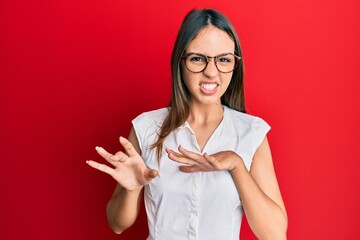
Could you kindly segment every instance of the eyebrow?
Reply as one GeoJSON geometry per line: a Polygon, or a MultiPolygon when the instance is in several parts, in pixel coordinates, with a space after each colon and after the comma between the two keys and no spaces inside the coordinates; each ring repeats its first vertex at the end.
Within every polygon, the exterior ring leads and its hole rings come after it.
{"type": "Polygon", "coordinates": [[[214,56],[210,56],[206,54],[202,53],[194,52],[192,51],[185,54],[194,54],[203,55],[209,57],[213,57],[229,54],[236,54],[233,52],[225,52],[218,54],[214,56]]]}

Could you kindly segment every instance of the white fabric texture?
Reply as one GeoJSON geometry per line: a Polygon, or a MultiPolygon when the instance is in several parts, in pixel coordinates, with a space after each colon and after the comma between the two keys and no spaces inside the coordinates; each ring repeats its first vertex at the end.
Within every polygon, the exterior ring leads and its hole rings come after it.
{"type": "MultiPolygon", "coordinates": [[[[191,173],[184,173],[179,170],[180,164],[169,159],[164,149],[159,165],[156,155],[156,149],[151,149],[150,145],[157,140],[159,128],[168,113],[168,109],[164,108],[141,114],[132,121],[142,153],[142,157],[148,167],[159,171],[159,175],[149,184],[145,186],[144,193],[145,205],[148,219],[149,233],[148,240],[238,240],[243,211],[239,195],[229,171],[222,171],[191,173]]],[[[195,134],[187,122],[171,133],[164,141],[164,146],[176,151],[179,145],[190,151],[201,154],[206,153],[210,155],[219,151],[232,150],[242,157],[247,168],[249,170],[256,150],[262,142],[270,127],[265,121],[260,118],[236,111],[223,105],[224,115],[222,120],[207,142],[202,153],[198,145],[195,134]]]]}

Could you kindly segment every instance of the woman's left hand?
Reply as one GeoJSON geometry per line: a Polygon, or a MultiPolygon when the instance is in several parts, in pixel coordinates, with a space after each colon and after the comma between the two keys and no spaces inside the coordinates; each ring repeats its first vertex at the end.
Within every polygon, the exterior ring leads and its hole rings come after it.
{"type": "Polygon", "coordinates": [[[226,170],[231,171],[235,169],[242,159],[239,155],[232,151],[223,151],[210,155],[204,153],[203,155],[189,151],[180,146],[178,147],[179,153],[167,148],[166,149],[169,158],[174,161],[185,164],[179,167],[181,171],[189,173],[198,172],[219,171],[226,170]]]}

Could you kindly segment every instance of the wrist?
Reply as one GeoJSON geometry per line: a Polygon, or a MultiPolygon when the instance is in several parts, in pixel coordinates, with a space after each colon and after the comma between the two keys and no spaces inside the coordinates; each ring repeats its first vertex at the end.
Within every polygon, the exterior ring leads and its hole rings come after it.
{"type": "Polygon", "coordinates": [[[126,189],[128,195],[129,194],[139,194],[143,188],[143,186],[140,186],[142,187],[138,187],[133,189],[126,189]]]}
{"type": "Polygon", "coordinates": [[[244,168],[245,166],[243,160],[239,155],[235,154],[236,156],[233,161],[233,166],[231,170],[230,171],[232,174],[237,172],[244,168]]]}
{"type": "Polygon", "coordinates": [[[138,195],[141,191],[143,187],[139,187],[131,189],[127,189],[123,187],[120,192],[120,195],[138,195]]]}

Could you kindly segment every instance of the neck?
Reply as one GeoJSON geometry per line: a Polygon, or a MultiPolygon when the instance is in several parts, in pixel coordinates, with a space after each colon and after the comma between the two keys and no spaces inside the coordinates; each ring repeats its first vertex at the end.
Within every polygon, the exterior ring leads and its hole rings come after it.
{"type": "Polygon", "coordinates": [[[224,110],[222,105],[220,104],[222,103],[212,104],[207,104],[209,105],[201,104],[201,105],[192,103],[190,107],[190,114],[188,120],[188,122],[196,123],[200,124],[204,124],[212,122],[220,122],[223,117],[224,110]]]}

